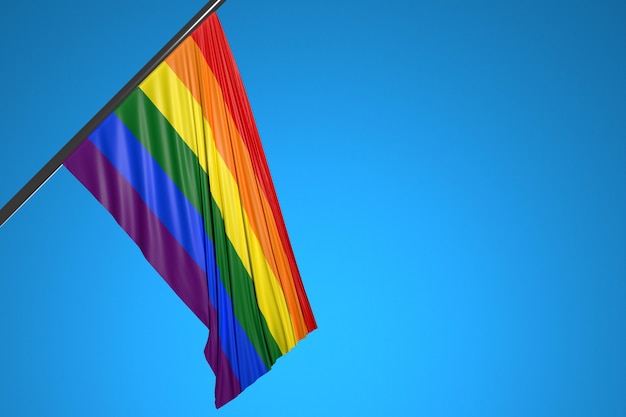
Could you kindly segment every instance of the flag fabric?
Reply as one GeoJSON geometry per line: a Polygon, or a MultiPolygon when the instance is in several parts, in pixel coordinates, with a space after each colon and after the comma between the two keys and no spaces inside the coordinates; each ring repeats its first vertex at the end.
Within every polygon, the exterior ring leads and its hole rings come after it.
{"type": "Polygon", "coordinates": [[[184,40],[88,137],[64,162],[65,166],[103,205],[136,243],[148,261],[210,331],[204,353],[216,376],[215,407],[221,407],[269,370],[278,358],[287,352],[317,326],[301,280],[248,100],[234,60],[217,16],[214,12],[184,40]]]}

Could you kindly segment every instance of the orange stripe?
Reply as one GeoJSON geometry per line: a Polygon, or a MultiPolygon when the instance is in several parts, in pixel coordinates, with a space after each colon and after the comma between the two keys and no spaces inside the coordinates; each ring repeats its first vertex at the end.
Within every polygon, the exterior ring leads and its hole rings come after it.
{"type": "Polygon", "coordinates": [[[279,234],[271,208],[261,189],[253,169],[250,156],[230,113],[224,102],[220,85],[206,62],[202,53],[193,39],[188,38],[165,60],[202,107],[203,115],[213,129],[215,141],[218,151],[236,180],[240,190],[242,203],[267,260],[282,288],[292,320],[297,339],[302,339],[308,332],[296,291],[288,259],[279,234]]]}
{"type": "Polygon", "coordinates": [[[252,159],[253,168],[260,185],[270,205],[276,223],[283,247],[287,255],[300,305],[309,331],[314,330],[317,326],[306,294],[301,279],[290,242],[262,146],[246,93],[233,56],[220,23],[216,15],[213,15],[191,35],[201,50],[209,67],[213,72],[222,89],[224,101],[231,114],[252,159]]]}

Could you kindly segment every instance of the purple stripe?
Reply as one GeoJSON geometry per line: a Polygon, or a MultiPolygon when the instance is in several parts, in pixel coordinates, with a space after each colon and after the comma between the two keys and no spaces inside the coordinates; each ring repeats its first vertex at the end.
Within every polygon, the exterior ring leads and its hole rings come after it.
{"type": "Polygon", "coordinates": [[[192,311],[206,324],[210,331],[205,351],[205,355],[216,376],[216,405],[229,401],[241,392],[240,384],[220,346],[217,323],[217,312],[208,299],[207,278],[205,274],[147,206],[133,188],[88,139],[76,149],[63,163],[73,175],[93,194],[137,244],[148,261],[192,311]]]}
{"type": "Polygon", "coordinates": [[[142,200],[208,277],[210,302],[219,307],[218,324],[219,335],[222,345],[222,349],[228,358],[242,387],[247,387],[268,370],[245,331],[235,316],[233,303],[220,277],[215,258],[215,247],[205,231],[203,218],[167,174],[117,116],[113,112],[88,138],[137,192],[142,200]]]}

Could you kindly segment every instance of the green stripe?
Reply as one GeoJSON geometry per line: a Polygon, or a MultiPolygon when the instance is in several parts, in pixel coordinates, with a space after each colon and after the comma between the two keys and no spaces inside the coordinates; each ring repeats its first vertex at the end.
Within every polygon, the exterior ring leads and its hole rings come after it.
{"type": "Polygon", "coordinates": [[[233,301],[236,316],[268,369],[281,356],[281,352],[270,332],[265,319],[258,307],[253,282],[226,234],[224,223],[220,210],[210,193],[209,181],[197,158],[170,124],[149,99],[140,89],[135,89],[115,111],[116,114],[148,151],[203,217],[207,235],[215,246],[220,278],[233,301]]]}

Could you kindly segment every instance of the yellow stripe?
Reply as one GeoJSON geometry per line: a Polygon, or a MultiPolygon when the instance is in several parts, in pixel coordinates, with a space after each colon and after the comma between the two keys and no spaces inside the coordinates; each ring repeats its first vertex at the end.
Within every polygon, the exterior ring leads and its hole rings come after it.
{"type": "Polygon", "coordinates": [[[244,210],[248,216],[251,226],[261,245],[264,255],[278,280],[284,293],[297,339],[302,339],[308,332],[295,287],[292,271],[277,226],[273,211],[255,173],[248,147],[242,138],[238,129],[225,102],[221,86],[205,59],[201,50],[193,39],[187,39],[165,60],[172,70],[199,103],[203,103],[202,107],[203,115],[212,127],[217,150],[235,179],[238,186],[244,210]]]}
{"type": "Polygon", "coordinates": [[[163,63],[139,86],[170,123],[189,147],[198,157],[200,164],[209,177],[211,193],[222,214],[227,234],[243,264],[253,280],[259,307],[265,318],[271,333],[283,353],[291,349],[297,342],[284,294],[265,257],[261,246],[242,207],[239,190],[235,179],[217,150],[212,128],[203,116],[202,108],[189,91],[167,64],[163,63]]]}

